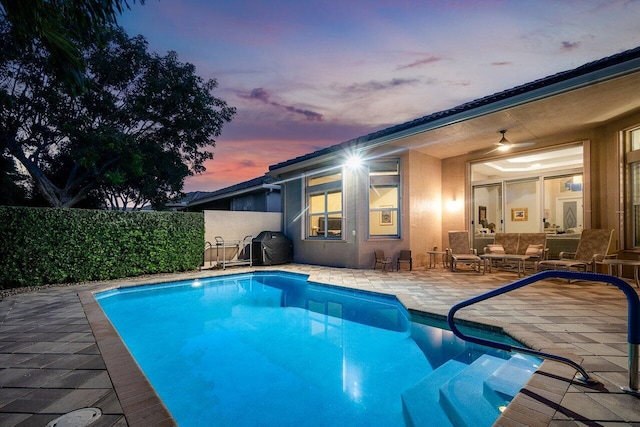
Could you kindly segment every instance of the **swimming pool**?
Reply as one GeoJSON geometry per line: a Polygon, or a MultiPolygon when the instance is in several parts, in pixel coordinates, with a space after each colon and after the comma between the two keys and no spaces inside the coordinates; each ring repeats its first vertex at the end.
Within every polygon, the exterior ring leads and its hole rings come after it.
{"type": "Polygon", "coordinates": [[[307,282],[307,276],[289,273],[271,272],[246,274],[113,290],[97,294],[97,300],[172,415],[181,426],[225,425],[364,425],[462,425],[470,415],[476,425],[491,425],[499,414],[498,407],[507,403],[532,372],[537,361],[532,358],[512,357],[501,352],[463,343],[448,331],[418,322],[411,322],[408,313],[395,297],[350,290],[307,282]],[[527,374],[510,375],[503,382],[497,374],[501,369],[513,372],[514,364],[527,374]],[[466,371],[476,371],[476,380],[461,376],[466,371]],[[462,407],[470,402],[473,412],[462,407]]]}

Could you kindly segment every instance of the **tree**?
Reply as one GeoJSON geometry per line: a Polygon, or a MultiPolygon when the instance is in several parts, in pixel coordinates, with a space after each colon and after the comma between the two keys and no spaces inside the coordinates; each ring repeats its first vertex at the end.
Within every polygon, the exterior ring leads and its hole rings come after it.
{"type": "Polygon", "coordinates": [[[0,191],[0,205],[25,205],[28,200],[26,196],[29,191],[27,183],[26,177],[19,173],[12,158],[6,155],[0,155],[0,187],[3,191],[0,191]]]}
{"type": "Polygon", "coordinates": [[[147,201],[159,206],[170,197],[180,196],[185,177],[205,171],[204,162],[214,156],[210,151],[224,124],[232,119],[236,110],[211,94],[218,84],[215,80],[205,81],[195,74],[194,65],[179,62],[174,51],[162,56],[147,51],[147,42],[142,36],[130,37],[120,28],[107,29],[100,44],[90,39],[80,44],[86,66],[85,79],[87,90],[78,96],[71,96],[56,73],[47,50],[41,46],[28,50],[19,49],[5,23],[0,30],[0,149],[10,154],[25,167],[39,191],[52,207],[73,207],[91,194],[105,196],[110,207],[124,207],[127,203],[139,206],[147,201]]]}
{"type": "MultiPolygon", "coordinates": [[[[30,46],[34,40],[39,40],[44,47],[48,50],[58,74],[69,86],[73,93],[84,90],[84,65],[80,51],[74,42],[82,37],[97,37],[103,27],[116,24],[117,16],[130,7],[128,0],[0,0],[0,15],[11,24],[14,37],[19,45],[23,48],[30,46]]],[[[143,5],[145,0],[137,0],[143,5]]]]}

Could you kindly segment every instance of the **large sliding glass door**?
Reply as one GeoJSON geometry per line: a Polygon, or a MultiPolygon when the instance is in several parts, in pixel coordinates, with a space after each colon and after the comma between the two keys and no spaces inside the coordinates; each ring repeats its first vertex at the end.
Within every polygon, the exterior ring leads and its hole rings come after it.
{"type": "Polygon", "coordinates": [[[472,189],[472,199],[471,227],[473,238],[473,247],[481,253],[486,245],[492,243],[495,233],[505,232],[512,233],[533,233],[546,232],[549,255],[555,258],[561,250],[569,251],[574,250],[584,225],[583,182],[583,155],[582,144],[530,154],[504,158],[471,165],[472,189]]]}

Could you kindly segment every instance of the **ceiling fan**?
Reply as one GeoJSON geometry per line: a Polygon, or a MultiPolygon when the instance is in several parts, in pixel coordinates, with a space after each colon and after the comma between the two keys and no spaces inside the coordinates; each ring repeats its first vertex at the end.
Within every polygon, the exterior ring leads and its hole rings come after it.
{"type": "Polygon", "coordinates": [[[500,140],[493,144],[497,147],[490,151],[491,152],[496,151],[505,152],[511,149],[511,148],[532,146],[536,143],[533,141],[517,143],[513,143],[506,139],[505,133],[506,135],[507,130],[500,130],[499,132],[502,136],[500,140]]]}

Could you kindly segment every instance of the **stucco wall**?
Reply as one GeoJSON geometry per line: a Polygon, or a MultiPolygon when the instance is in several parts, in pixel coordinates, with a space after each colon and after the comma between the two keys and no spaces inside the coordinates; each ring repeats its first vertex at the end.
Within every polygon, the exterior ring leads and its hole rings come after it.
{"type": "Polygon", "coordinates": [[[282,213],[253,212],[235,211],[204,211],[205,233],[205,242],[215,242],[215,236],[221,236],[225,240],[241,240],[248,235],[256,236],[262,231],[282,231],[282,213]]]}
{"type": "Polygon", "coordinates": [[[360,198],[362,192],[356,189],[362,187],[362,178],[346,174],[344,178],[344,199],[343,214],[345,218],[345,232],[342,240],[305,239],[306,232],[303,228],[305,223],[304,193],[303,188],[304,178],[282,177],[287,182],[283,186],[284,233],[293,240],[294,248],[294,262],[300,263],[355,268],[364,268],[360,265],[358,246],[363,223],[366,215],[366,210],[358,216],[358,208],[354,202],[356,197],[360,198]]]}
{"type": "Polygon", "coordinates": [[[427,252],[437,246],[438,250],[443,250],[442,231],[442,171],[440,159],[415,151],[409,154],[406,175],[407,188],[405,190],[405,195],[409,200],[409,206],[410,222],[409,227],[410,247],[414,264],[416,267],[428,264],[427,252]]]}
{"type": "Polygon", "coordinates": [[[449,247],[448,231],[452,231],[469,229],[467,225],[469,221],[467,217],[470,207],[470,195],[467,188],[466,181],[467,162],[468,158],[464,155],[443,160],[442,163],[442,232],[442,247],[449,247]]]}

